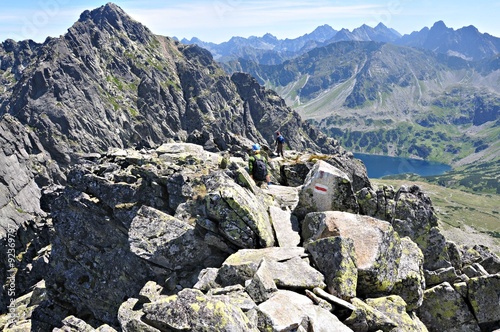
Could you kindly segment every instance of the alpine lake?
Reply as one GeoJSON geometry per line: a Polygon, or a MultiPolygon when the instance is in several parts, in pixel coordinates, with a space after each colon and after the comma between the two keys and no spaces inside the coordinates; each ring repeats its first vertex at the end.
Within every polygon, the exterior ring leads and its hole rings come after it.
{"type": "Polygon", "coordinates": [[[409,158],[367,154],[361,153],[354,153],[354,157],[361,160],[366,166],[369,178],[382,178],[385,176],[410,173],[425,176],[440,175],[452,169],[450,165],[436,162],[409,158]]]}

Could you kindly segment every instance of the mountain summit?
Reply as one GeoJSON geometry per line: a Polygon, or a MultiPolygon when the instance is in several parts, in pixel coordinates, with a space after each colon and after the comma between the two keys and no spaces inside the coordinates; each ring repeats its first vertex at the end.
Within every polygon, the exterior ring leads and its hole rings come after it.
{"type": "Polygon", "coordinates": [[[262,64],[278,64],[276,54],[282,58],[281,62],[297,57],[317,47],[325,46],[330,43],[342,41],[368,41],[383,42],[429,50],[469,60],[479,60],[488,59],[495,55],[500,53],[500,39],[487,33],[481,33],[473,26],[469,26],[456,30],[447,27],[443,21],[437,21],[430,29],[426,27],[407,35],[402,35],[397,31],[380,23],[373,28],[365,24],[351,31],[344,28],[338,31],[326,24],[318,27],[313,31],[297,38],[280,40],[275,38],[271,41],[264,36],[247,38],[239,37],[232,37],[230,41],[217,44],[204,42],[195,37],[190,40],[183,39],[182,42],[188,44],[196,44],[210,50],[216,60],[223,62],[240,58],[256,61],[262,64]],[[271,53],[275,53],[274,57],[271,53]]]}

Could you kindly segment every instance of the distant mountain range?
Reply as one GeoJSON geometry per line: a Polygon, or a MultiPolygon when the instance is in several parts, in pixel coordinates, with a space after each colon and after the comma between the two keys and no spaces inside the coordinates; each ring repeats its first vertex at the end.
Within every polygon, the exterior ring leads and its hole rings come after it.
{"type": "Polygon", "coordinates": [[[186,39],[180,41],[185,44],[196,44],[209,50],[217,61],[228,61],[235,58],[245,58],[257,61],[261,64],[276,64],[295,57],[317,47],[324,46],[334,42],[345,41],[371,41],[391,43],[402,46],[409,46],[455,56],[469,60],[480,60],[492,57],[500,53],[500,39],[487,33],[481,33],[472,25],[455,30],[446,26],[444,22],[438,21],[430,28],[426,27],[417,32],[405,36],[381,23],[373,28],[365,25],[350,31],[346,29],[336,30],[326,24],[318,27],[312,32],[296,38],[281,40],[268,33],[261,37],[232,37],[229,41],[218,44],[202,41],[198,38],[186,39]]]}
{"type": "Polygon", "coordinates": [[[278,92],[303,118],[316,124],[327,134],[340,140],[341,144],[352,151],[429,159],[452,164],[456,166],[479,161],[492,161],[500,158],[500,90],[498,83],[500,79],[500,39],[470,26],[455,30],[438,21],[431,27],[404,36],[380,23],[374,28],[364,25],[351,31],[344,29],[337,31],[327,25],[320,26],[309,34],[293,39],[280,40],[270,34],[249,38],[233,37],[227,42],[219,44],[204,43],[196,39],[182,43],[195,43],[202,47],[207,48],[228,73],[239,71],[249,73],[265,86],[278,92]]]}

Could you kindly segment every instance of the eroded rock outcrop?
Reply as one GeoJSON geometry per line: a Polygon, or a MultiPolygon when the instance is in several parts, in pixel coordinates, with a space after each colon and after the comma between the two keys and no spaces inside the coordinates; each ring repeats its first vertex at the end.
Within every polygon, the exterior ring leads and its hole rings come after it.
{"type": "Polygon", "coordinates": [[[0,273],[0,281],[2,285],[0,300],[0,310],[5,310],[9,302],[8,290],[15,294],[23,294],[29,291],[30,287],[42,280],[47,271],[47,250],[42,250],[48,246],[51,229],[51,221],[43,218],[47,217],[41,203],[42,191],[41,186],[49,184],[55,179],[60,179],[64,177],[57,164],[53,163],[33,131],[25,128],[20,122],[10,115],[3,115],[0,120],[0,259],[3,263],[0,273]]]}
{"type": "MultiPolygon", "coordinates": [[[[380,219],[389,221],[396,231],[402,237],[406,236],[418,245],[424,256],[424,268],[429,275],[441,274],[443,270],[456,270],[461,269],[460,258],[460,249],[452,242],[447,241],[438,227],[438,221],[430,199],[417,185],[403,186],[398,190],[385,186],[376,190],[365,188],[357,192],[357,200],[359,204],[361,213],[373,216],[380,219]]],[[[437,277],[438,282],[446,281],[437,277]]],[[[430,282],[436,284],[436,280],[430,282]]]]}
{"type": "Polygon", "coordinates": [[[425,291],[423,304],[418,310],[418,315],[424,324],[428,327],[429,331],[445,331],[454,329],[459,326],[469,331],[480,331],[478,323],[473,314],[469,309],[465,300],[450,284],[446,282],[425,291]]]}
{"type": "Polygon", "coordinates": [[[267,206],[255,200],[255,196],[251,192],[236,184],[228,177],[221,174],[207,181],[207,189],[208,193],[205,197],[207,217],[216,222],[216,226],[221,234],[233,244],[239,248],[270,247],[274,245],[275,241],[272,228],[269,217],[267,206]]]}

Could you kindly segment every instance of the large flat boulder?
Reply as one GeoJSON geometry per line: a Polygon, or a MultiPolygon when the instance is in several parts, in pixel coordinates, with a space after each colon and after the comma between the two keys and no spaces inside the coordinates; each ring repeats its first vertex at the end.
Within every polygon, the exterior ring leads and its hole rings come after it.
{"type": "Polygon", "coordinates": [[[245,284],[247,280],[252,280],[264,260],[268,277],[272,279],[279,288],[294,289],[313,289],[316,287],[324,288],[325,286],[323,274],[313,268],[306,259],[308,256],[305,252],[304,248],[300,247],[282,248],[281,246],[261,249],[243,249],[228,257],[219,270],[217,278],[217,282],[222,285],[245,284]]]}
{"type": "Polygon", "coordinates": [[[352,239],[358,274],[358,281],[357,292],[358,296],[383,293],[391,291],[397,280],[399,264],[402,250],[400,238],[389,223],[375,218],[338,211],[309,213],[304,220],[302,226],[302,237],[305,243],[328,237],[343,237],[352,239]]]}
{"type": "Polygon", "coordinates": [[[278,207],[272,206],[269,209],[270,217],[274,231],[276,235],[277,243],[280,247],[292,247],[300,245],[301,240],[299,232],[299,224],[297,218],[288,210],[284,210],[278,207]]]}
{"type": "Polygon", "coordinates": [[[259,305],[257,309],[259,320],[259,330],[264,331],[296,331],[300,328],[304,331],[327,332],[331,331],[346,332],[353,331],[345,325],[334,315],[330,312],[313,303],[308,297],[297,293],[285,290],[279,290],[267,301],[259,305]]]}

